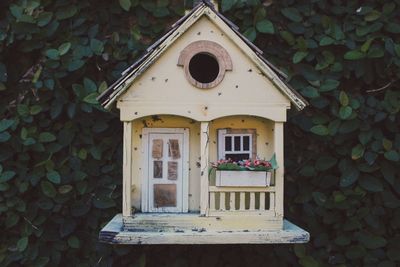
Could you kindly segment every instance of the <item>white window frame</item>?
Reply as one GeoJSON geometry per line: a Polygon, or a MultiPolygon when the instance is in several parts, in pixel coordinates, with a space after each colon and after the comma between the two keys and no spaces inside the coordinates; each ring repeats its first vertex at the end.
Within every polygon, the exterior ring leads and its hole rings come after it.
{"type": "Polygon", "coordinates": [[[227,129],[219,129],[218,132],[218,160],[221,159],[226,159],[226,154],[249,154],[249,158],[253,158],[253,134],[249,133],[228,133],[227,129]],[[231,150],[233,151],[226,151],[225,148],[225,137],[231,137],[231,150]],[[249,138],[249,150],[244,150],[243,145],[243,137],[245,137],[246,136],[250,137],[249,138]],[[240,138],[241,145],[240,150],[236,151],[234,149],[235,145],[235,141],[234,141],[237,136],[241,137],[240,138]]]}

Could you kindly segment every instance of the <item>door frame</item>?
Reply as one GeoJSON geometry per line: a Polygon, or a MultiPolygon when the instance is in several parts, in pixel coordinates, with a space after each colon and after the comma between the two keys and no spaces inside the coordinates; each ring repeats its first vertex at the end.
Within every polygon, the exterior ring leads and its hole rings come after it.
{"type": "Polygon", "coordinates": [[[142,148],[141,173],[141,208],[142,212],[150,212],[149,202],[149,166],[149,152],[150,154],[149,134],[164,134],[179,133],[183,134],[182,163],[183,161],[182,182],[182,212],[188,212],[189,200],[188,196],[189,188],[189,128],[142,128],[142,148]]]}

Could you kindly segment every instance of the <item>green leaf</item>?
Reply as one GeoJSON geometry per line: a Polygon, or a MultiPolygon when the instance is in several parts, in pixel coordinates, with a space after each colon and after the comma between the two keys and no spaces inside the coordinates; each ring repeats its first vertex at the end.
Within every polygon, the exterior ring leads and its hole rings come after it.
{"type": "Polygon", "coordinates": [[[379,19],[381,15],[381,12],[374,10],[373,10],[367,14],[364,18],[364,20],[369,22],[379,19]]]}
{"type": "Polygon", "coordinates": [[[324,171],[329,169],[337,164],[338,159],[331,156],[320,156],[322,157],[318,157],[318,158],[315,165],[316,169],[320,171],[324,171]]]}
{"type": "Polygon", "coordinates": [[[43,108],[39,105],[33,105],[35,106],[31,106],[30,109],[30,114],[32,115],[36,115],[40,113],[42,109],[43,108]]]}
{"type": "Polygon", "coordinates": [[[22,237],[22,238],[18,240],[17,245],[17,247],[18,251],[23,252],[21,251],[25,251],[26,247],[27,248],[29,240],[28,237],[22,237]]]}
{"type": "Polygon", "coordinates": [[[56,140],[56,136],[49,132],[42,132],[41,134],[40,132],[39,138],[39,142],[44,143],[52,142],[56,140]]]}
{"type": "Polygon", "coordinates": [[[325,136],[329,134],[329,131],[327,127],[323,125],[318,125],[314,126],[309,130],[313,133],[321,136],[325,136]]]}
{"type": "Polygon", "coordinates": [[[343,120],[345,120],[349,118],[352,114],[352,108],[349,106],[342,106],[341,108],[340,106],[339,113],[339,117],[343,120]]]}
{"type": "Polygon", "coordinates": [[[340,181],[340,186],[343,187],[347,187],[351,185],[356,182],[358,178],[360,173],[359,170],[353,167],[349,167],[349,168],[345,170],[345,171],[342,175],[340,181]]]}
{"type": "Polygon", "coordinates": [[[51,59],[56,60],[58,60],[60,55],[58,50],[56,49],[48,49],[46,52],[46,56],[51,59]]]}
{"type": "Polygon", "coordinates": [[[91,39],[90,42],[90,46],[93,52],[97,55],[101,55],[104,49],[104,45],[102,41],[95,39],[91,39]]]}
{"type": "Polygon", "coordinates": [[[281,13],[286,17],[295,22],[300,22],[302,21],[302,17],[298,10],[295,8],[291,8],[285,8],[281,10],[281,13]]]}
{"type": "Polygon", "coordinates": [[[4,119],[0,121],[0,132],[2,132],[6,130],[14,124],[14,120],[10,120],[4,119]]]}
{"type": "Polygon", "coordinates": [[[83,60],[75,60],[71,61],[68,65],[68,71],[72,72],[73,71],[80,69],[85,63],[83,60]]]}
{"type": "Polygon", "coordinates": [[[317,205],[322,206],[324,205],[327,200],[327,198],[324,193],[318,192],[313,192],[312,195],[314,200],[317,205]]]}
{"type": "Polygon", "coordinates": [[[349,103],[349,98],[345,92],[343,91],[341,91],[339,95],[339,100],[341,105],[343,106],[347,106],[349,103]]]}
{"type": "Polygon", "coordinates": [[[66,194],[73,190],[73,187],[70,185],[64,185],[58,188],[58,192],[61,194],[66,194]]]}
{"type": "Polygon", "coordinates": [[[49,180],[53,183],[56,184],[60,184],[61,180],[61,177],[57,171],[51,170],[53,171],[49,171],[46,176],[48,180],[49,180]]]}
{"type": "Polygon", "coordinates": [[[300,264],[305,267],[319,267],[319,266],[318,262],[312,257],[310,256],[306,256],[302,258],[299,261],[300,264]]]}
{"type": "Polygon", "coordinates": [[[259,32],[264,33],[273,34],[274,32],[274,27],[271,21],[267,19],[264,19],[260,21],[256,24],[256,27],[259,32]]]}
{"type": "Polygon", "coordinates": [[[302,258],[306,256],[306,250],[304,245],[302,244],[295,244],[294,246],[294,250],[295,254],[298,258],[302,258]]]}
{"type": "Polygon", "coordinates": [[[237,0],[222,0],[221,2],[221,6],[222,12],[228,11],[229,10],[235,5],[237,0]]]}
{"type": "Polygon", "coordinates": [[[69,42],[67,42],[62,44],[58,47],[58,51],[60,56],[64,55],[68,52],[71,47],[71,43],[69,42]]]}
{"type": "Polygon", "coordinates": [[[82,100],[85,102],[91,104],[98,104],[97,98],[98,94],[99,93],[92,93],[88,95],[82,100]]]}
{"type": "Polygon", "coordinates": [[[66,6],[61,6],[61,7],[56,13],[56,17],[58,20],[62,20],[70,18],[74,16],[78,11],[76,5],[68,5],[66,6]]]}
{"type": "Polygon", "coordinates": [[[364,155],[364,151],[365,149],[363,145],[359,144],[356,145],[356,146],[352,148],[351,156],[353,160],[356,160],[360,158],[364,155]]]}
{"type": "Polygon", "coordinates": [[[308,52],[301,51],[297,51],[294,55],[292,60],[294,64],[296,64],[302,61],[308,54],[308,52]]]}
{"type": "Polygon", "coordinates": [[[324,92],[326,92],[331,91],[335,89],[340,85],[340,81],[336,80],[328,79],[321,84],[319,91],[324,92]]]}
{"type": "Polygon", "coordinates": [[[357,238],[361,244],[363,244],[366,248],[371,249],[377,249],[386,246],[387,242],[386,239],[381,236],[376,235],[364,232],[363,233],[359,233],[357,234],[357,238]]]}
{"type": "Polygon", "coordinates": [[[55,197],[57,193],[57,192],[54,186],[50,182],[46,181],[42,181],[40,185],[41,185],[42,192],[47,196],[51,198],[55,197]]]}
{"type": "Polygon", "coordinates": [[[382,192],[383,190],[383,185],[381,181],[377,178],[367,175],[369,176],[361,177],[360,176],[359,182],[360,186],[366,190],[372,192],[382,192]]]}
{"type": "Polygon", "coordinates": [[[18,106],[17,104],[17,111],[20,116],[24,117],[28,115],[29,115],[30,111],[29,112],[29,107],[27,105],[23,104],[19,104],[18,106]]]}
{"type": "Polygon", "coordinates": [[[352,50],[354,51],[349,51],[345,53],[344,58],[344,59],[351,60],[357,60],[365,58],[366,54],[362,52],[357,50],[352,50]]]}
{"type": "Polygon", "coordinates": [[[100,209],[105,209],[113,207],[115,207],[115,201],[112,199],[108,197],[95,197],[93,201],[94,206],[100,209]]]}
{"type": "Polygon", "coordinates": [[[0,174],[0,183],[3,183],[8,181],[12,179],[16,174],[14,171],[5,171],[0,174]]]}
{"type": "Polygon", "coordinates": [[[7,132],[4,132],[0,133],[0,143],[7,142],[9,139],[10,141],[11,135],[8,133],[10,132],[5,131],[7,132]]]}
{"type": "Polygon", "coordinates": [[[328,36],[324,36],[323,39],[322,37],[319,43],[320,46],[325,46],[333,44],[335,41],[334,39],[328,36]]]}
{"type": "Polygon", "coordinates": [[[131,1],[129,0],[119,0],[119,3],[123,10],[124,9],[125,11],[129,11],[131,7],[131,1]]]}
{"type": "Polygon", "coordinates": [[[394,150],[391,150],[384,153],[384,157],[389,160],[392,161],[398,162],[400,160],[400,156],[398,152],[394,150]]]}
{"type": "Polygon", "coordinates": [[[76,248],[74,249],[80,248],[80,243],[79,239],[75,236],[70,236],[68,239],[68,245],[72,248],[76,248]]]}
{"type": "Polygon", "coordinates": [[[251,27],[247,29],[243,34],[248,40],[252,42],[256,39],[257,35],[256,29],[253,27],[251,27]]]}

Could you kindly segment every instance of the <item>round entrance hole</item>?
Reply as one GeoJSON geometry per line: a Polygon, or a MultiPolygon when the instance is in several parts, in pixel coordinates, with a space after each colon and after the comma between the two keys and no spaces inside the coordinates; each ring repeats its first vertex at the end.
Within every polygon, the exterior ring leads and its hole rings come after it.
{"type": "Polygon", "coordinates": [[[192,78],[201,83],[210,83],[214,81],[218,77],[219,71],[219,65],[217,59],[213,55],[206,53],[198,53],[191,58],[189,64],[189,71],[192,78]]]}

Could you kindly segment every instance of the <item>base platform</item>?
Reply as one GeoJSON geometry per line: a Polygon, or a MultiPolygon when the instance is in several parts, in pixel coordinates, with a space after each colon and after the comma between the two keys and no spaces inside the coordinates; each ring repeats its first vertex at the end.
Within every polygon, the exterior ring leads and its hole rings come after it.
{"type": "Polygon", "coordinates": [[[299,227],[284,219],[282,229],[265,230],[265,225],[271,223],[255,216],[247,216],[231,218],[209,217],[202,217],[195,213],[175,214],[168,214],[140,213],[130,217],[124,217],[118,213],[100,232],[99,237],[99,241],[113,244],[133,244],[137,245],[160,244],[276,244],[305,243],[309,241],[309,233],[299,227]]]}

